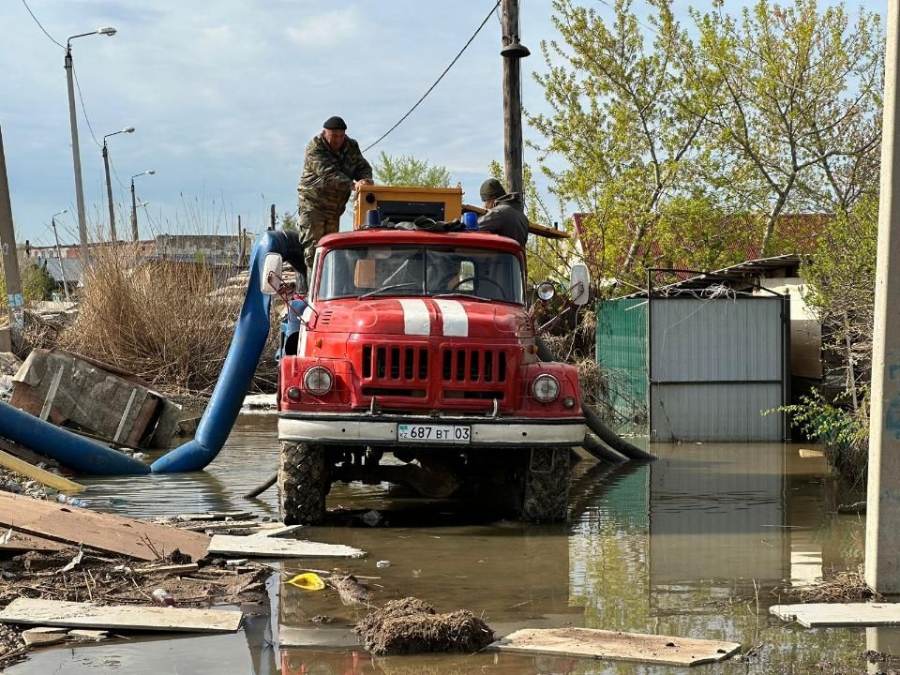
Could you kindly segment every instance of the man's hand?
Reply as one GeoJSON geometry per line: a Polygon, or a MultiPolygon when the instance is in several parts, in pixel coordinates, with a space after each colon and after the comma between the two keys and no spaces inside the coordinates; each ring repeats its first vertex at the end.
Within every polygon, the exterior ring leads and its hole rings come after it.
{"type": "Polygon", "coordinates": [[[362,179],[354,182],[353,190],[357,192],[365,185],[374,185],[374,181],[371,179],[362,179]]]}

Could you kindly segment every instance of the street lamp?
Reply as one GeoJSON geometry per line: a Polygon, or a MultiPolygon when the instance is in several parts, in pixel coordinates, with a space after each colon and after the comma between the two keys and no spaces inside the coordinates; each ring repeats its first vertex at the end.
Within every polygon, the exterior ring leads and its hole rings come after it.
{"type": "Polygon", "coordinates": [[[131,178],[132,215],[132,231],[133,241],[135,242],[139,241],[137,218],[137,207],[135,193],[135,187],[134,180],[135,178],[147,175],[153,175],[157,172],[151,169],[134,175],[131,178]]]}
{"type": "MultiPolygon", "coordinates": [[[[71,301],[68,287],[66,279],[65,269],[63,265],[60,246],[56,226],[55,219],[56,217],[67,213],[67,208],[54,214],[51,218],[51,224],[55,241],[57,255],[65,294],[67,303],[71,301]]],[[[85,264],[83,260],[81,264],[85,264]]]]}
{"type": "Polygon", "coordinates": [[[88,261],[88,247],[81,165],[74,92],[71,41],[78,38],[93,35],[102,35],[111,36],[116,33],[116,29],[111,27],[103,27],[98,30],[69,37],[67,41],[66,52],[64,67],[66,71],[67,81],[71,134],[78,217],[79,236],[82,256],[85,265],[88,261]]]}
{"type": "Polygon", "coordinates": [[[103,140],[102,154],[105,168],[108,201],[110,222],[111,239],[114,244],[117,242],[117,236],[115,222],[114,207],[110,174],[110,168],[108,156],[108,151],[106,138],[122,133],[134,133],[135,127],[127,127],[110,134],[104,135],[103,140]]]}

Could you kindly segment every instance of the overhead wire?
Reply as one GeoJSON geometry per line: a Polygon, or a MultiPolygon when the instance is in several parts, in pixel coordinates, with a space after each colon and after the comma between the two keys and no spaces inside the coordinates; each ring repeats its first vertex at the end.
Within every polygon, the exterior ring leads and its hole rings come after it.
{"type": "Polygon", "coordinates": [[[49,39],[58,46],[63,49],[66,47],[52,37],[43,26],[37,18],[25,0],[21,0],[26,9],[40,29],[47,37],[49,39]]]}
{"type": "Polygon", "coordinates": [[[94,142],[98,147],[102,148],[102,144],[98,141],[91,124],[88,116],[76,70],[73,61],[72,63],[72,70],[84,118],[94,142]]]}
{"type": "Polygon", "coordinates": [[[497,0],[494,5],[476,30],[449,64],[435,81],[426,91],[422,96],[403,116],[378,139],[363,150],[365,153],[383,140],[406,120],[435,88],[451,69],[491,18],[491,17],[500,5],[500,0],[497,0]]]}

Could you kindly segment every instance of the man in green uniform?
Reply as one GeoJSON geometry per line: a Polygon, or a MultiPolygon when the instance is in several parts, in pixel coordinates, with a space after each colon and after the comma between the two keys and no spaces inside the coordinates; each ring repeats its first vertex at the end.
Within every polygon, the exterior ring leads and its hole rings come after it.
{"type": "Polygon", "coordinates": [[[342,118],[335,116],[325,121],[322,132],[311,140],[306,149],[303,173],[298,186],[299,203],[298,222],[301,237],[304,241],[307,270],[311,269],[316,245],[323,235],[339,232],[339,220],[352,191],[358,190],[360,185],[372,183],[372,168],[363,156],[357,142],[346,135],[347,126],[342,118]]]}

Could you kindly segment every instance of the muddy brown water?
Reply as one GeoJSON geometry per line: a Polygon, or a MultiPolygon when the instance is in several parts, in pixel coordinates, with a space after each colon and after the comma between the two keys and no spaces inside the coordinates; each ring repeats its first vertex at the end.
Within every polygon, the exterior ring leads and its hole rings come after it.
{"type": "MultiPolygon", "coordinates": [[[[602,466],[580,463],[573,480],[570,521],[567,525],[535,527],[499,519],[476,506],[416,499],[380,486],[334,486],[329,506],[379,511],[387,524],[309,528],[303,535],[313,540],[353,545],[369,552],[362,561],[288,561],[282,572],[340,567],[367,578],[375,602],[414,594],[443,611],[465,608],[481,615],[501,635],[523,627],[579,626],[741,642],[753,656],[697,669],[699,673],[875,673],[888,667],[865,664],[858,656],[867,649],[900,653],[900,632],[895,630],[803,629],[767,616],[768,605],[778,603],[777,587],[807,583],[830,569],[851,569],[863,559],[864,517],[836,514],[837,505],[859,497],[840,492],[823,459],[797,445],[765,444],[653,445],[660,460],[651,465],[602,466]],[[378,560],[390,560],[388,569],[375,566],[378,560]]],[[[366,609],[342,606],[334,592],[307,592],[282,584],[277,573],[270,583],[271,607],[245,607],[248,618],[241,633],[224,636],[131,636],[107,644],[46,649],[6,671],[16,675],[81,673],[311,675],[506,673],[544,674],[628,674],[667,675],[684,669],[639,664],[491,654],[418,656],[375,658],[360,649],[349,628],[366,609]],[[311,622],[312,616],[331,616],[335,621],[323,627],[311,622]]],[[[278,462],[274,417],[243,416],[221,455],[206,471],[198,474],[89,480],[85,497],[95,509],[143,517],[209,510],[244,509],[263,517],[277,515],[274,489],[252,502],[240,496],[269,476],[278,462]]]]}

